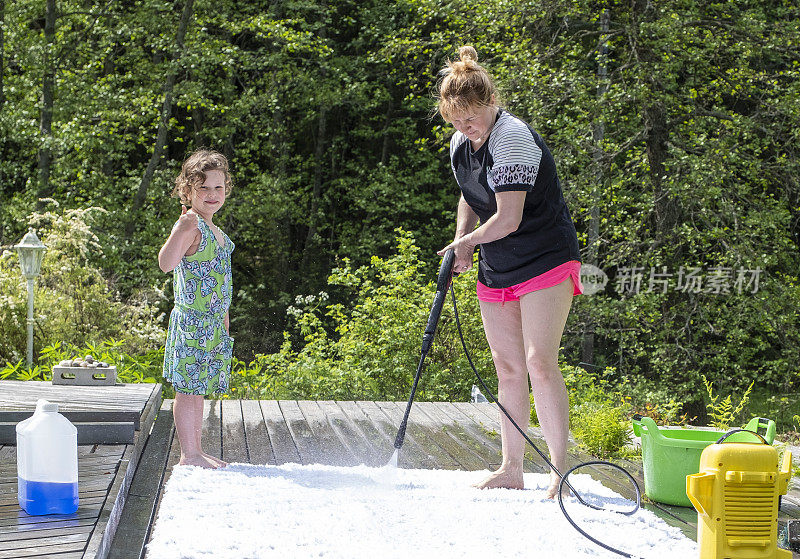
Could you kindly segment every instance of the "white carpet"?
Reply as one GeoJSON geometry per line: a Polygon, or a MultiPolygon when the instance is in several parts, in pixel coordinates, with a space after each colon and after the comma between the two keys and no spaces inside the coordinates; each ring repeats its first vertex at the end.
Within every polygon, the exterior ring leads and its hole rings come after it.
{"type": "MultiPolygon", "coordinates": [[[[286,464],[278,467],[236,464],[216,471],[184,466],[175,467],[166,488],[148,550],[147,559],[215,558],[224,559],[279,558],[378,558],[382,559],[455,558],[546,558],[621,557],[592,544],[567,523],[556,501],[543,500],[543,490],[549,478],[543,474],[525,474],[526,490],[479,490],[469,487],[489,472],[426,470],[286,464]]],[[[644,509],[632,517],[589,509],[569,498],[568,512],[582,528],[605,543],[645,558],[689,559],[698,557],[697,544],[644,509]]],[[[614,494],[585,475],[575,475],[571,482],[587,500],[590,495],[613,499],[614,494]]]]}

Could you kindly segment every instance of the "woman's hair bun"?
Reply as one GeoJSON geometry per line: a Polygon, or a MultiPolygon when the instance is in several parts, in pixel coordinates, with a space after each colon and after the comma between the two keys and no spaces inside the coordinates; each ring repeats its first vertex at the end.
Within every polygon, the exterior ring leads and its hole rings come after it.
{"type": "Polygon", "coordinates": [[[459,57],[462,62],[472,61],[477,63],[478,59],[478,56],[476,51],[471,45],[465,45],[459,48],[459,57]]]}
{"type": "Polygon", "coordinates": [[[439,84],[438,107],[441,114],[446,121],[451,122],[454,115],[480,107],[499,106],[499,101],[495,85],[485,68],[478,63],[478,56],[474,47],[465,44],[458,49],[459,60],[455,61],[448,60],[445,65],[440,71],[441,80],[439,84]]]}

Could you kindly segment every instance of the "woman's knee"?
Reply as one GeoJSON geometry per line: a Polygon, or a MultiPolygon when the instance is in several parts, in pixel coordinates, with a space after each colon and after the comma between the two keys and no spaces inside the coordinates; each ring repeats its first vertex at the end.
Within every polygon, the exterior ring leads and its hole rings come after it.
{"type": "Polygon", "coordinates": [[[499,384],[528,382],[524,363],[520,363],[510,360],[500,358],[500,359],[495,358],[494,362],[497,374],[499,384]]]}
{"type": "Polygon", "coordinates": [[[558,365],[557,356],[546,356],[538,354],[528,354],[526,361],[527,368],[532,382],[541,381],[547,381],[556,378],[561,377],[561,372],[558,365]]]}

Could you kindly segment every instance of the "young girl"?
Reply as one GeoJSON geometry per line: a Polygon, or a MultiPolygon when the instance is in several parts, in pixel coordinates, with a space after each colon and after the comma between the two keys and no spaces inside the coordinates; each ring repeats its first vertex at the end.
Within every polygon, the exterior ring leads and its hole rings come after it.
{"type": "Polygon", "coordinates": [[[204,452],[201,447],[201,435],[203,412],[203,398],[205,394],[227,392],[234,340],[229,335],[229,308],[232,296],[231,254],[235,245],[212,221],[213,216],[222,206],[231,190],[231,181],[226,157],[215,151],[201,149],[192,154],[183,164],[172,194],[181,200],[183,211],[158,255],[160,270],[173,273],[174,307],[170,317],[165,349],[163,377],[173,385],[176,392],[173,413],[181,450],[180,464],[212,468],[224,467],[227,463],[204,452]]]}

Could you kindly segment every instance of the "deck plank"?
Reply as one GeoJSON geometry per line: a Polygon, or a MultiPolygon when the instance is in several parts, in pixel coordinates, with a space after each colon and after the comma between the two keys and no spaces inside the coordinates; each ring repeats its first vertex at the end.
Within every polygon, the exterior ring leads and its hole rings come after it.
{"type": "Polygon", "coordinates": [[[361,434],[370,449],[368,453],[371,458],[369,462],[364,462],[368,465],[379,466],[386,465],[394,452],[393,443],[393,439],[388,436],[377,426],[373,423],[357,403],[353,401],[336,401],[338,407],[355,430],[361,434]]]}
{"type": "Polygon", "coordinates": [[[4,390],[0,392],[0,408],[4,411],[25,411],[35,409],[37,400],[42,397],[59,404],[59,410],[70,411],[124,411],[133,409],[144,410],[155,386],[161,386],[150,384],[120,384],[113,386],[98,387],[54,386],[48,381],[17,381],[3,380],[2,383],[4,390]]]}
{"type": "MultiPolygon", "coordinates": [[[[459,465],[453,457],[438,444],[437,439],[440,433],[434,433],[429,426],[423,425],[420,420],[425,418],[420,409],[412,407],[408,420],[406,435],[419,444],[427,455],[430,464],[429,469],[457,469],[459,465]]],[[[406,404],[402,402],[377,402],[377,404],[398,427],[405,412],[406,404]]]]}
{"type": "MultiPolygon", "coordinates": [[[[67,544],[80,543],[82,548],[88,535],[92,531],[93,526],[88,526],[81,528],[68,531],[63,529],[59,531],[60,533],[46,535],[34,536],[25,539],[24,544],[26,548],[40,548],[62,544],[67,544]]],[[[23,540],[19,539],[12,541],[7,540],[5,541],[0,540],[0,553],[7,552],[20,549],[19,545],[23,540]]]]}
{"type": "Polygon", "coordinates": [[[385,463],[379,452],[370,443],[366,436],[349,418],[337,402],[331,401],[318,401],[317,405],[333,431],[341,442],[348,448],[348,465],[355,465],[364,464],[372,466],[379,466],[385,463]]]}
{"type": "Polygon", "coordinates": [[[273,400],[259,402],[262,413],[272,447],[275,461],[278,464],[291,463],[301,463],[301,458],[278,402],[273,400]]]}
{"type": "MultiPolygon", "coordinates": [[[[386,456],[387,463],[394,452],[393,446],[399,425],[399,420],[394,421],[373,401],[357,401],[356,406],[367,420],[374,430],[373,435],[377,435],[380,439],[389,443],[391,449],[386,456]]],[[[415,468],[435,467],[434,463],[412,435],[407,431],[403,446],[398,458],[398,463],[406,467],[415,468]]]]}
{"type": "Polygon", "coordinates": [[[295,445],[300,455],[300,460],[301,464],[325,464],[329,457],[325,450],[323,440],[316,439],[310,425],[308,423],[296,400],[280,400],[278,403],[285,419],[295,445]]]}
{"type": "Polygon", "coordinates": [[[464,438],[467,444],[471,445],[484,459],[487,463],[490,469],[495,469],[500,466],[502,459],[500,440],[498,436],[494,436],[490,437],[483,426],[457,409],[452,403],[442,403],[437,407],[440,413],[450,418],[451,424],[457,425],[460,430],[454,431],[458,436],[464,438]]]}
{"type": "Polygon", "coordinates": [[[149,437],[150,430],[153,425],[162,401],[161,395],[162,391],[161,385],[151,385],[153,388],[142,412],[142,431],[138,432],[133,444],[127,445],[114,479],[105,502],[99,516],[98,521],[84,551],[84,558],[89,559],[105,559],[116,531],[127,497],[129,489],[143,449],[149,437]]]}
{"type": "Polygon", "coordinates": [[[469,471],[484,470],[489,466],[472,449],[468,449],[455,438],[450,431],[453,427],[446,418],[440,417],[436,410],[436,404],[431,402],[419,402],[414,405],[420,412],[416,417],[418,422],[435,442],[455,461],[459,469],[469,471]]]}
{"type": "Polygon", "coordinates": [[[499,431],[500,425],[501,413],[496,403],[481,403],[463,402],[465,403],[460,403],[463,408],[470,408],[476,412],[476,416],[483,416],[487,422],[499,431]]]}
{"type": "Polygon", "coordinates": [[[201,444],[204,451],[213,456],[221,458],[222,452],[221,400],[204,400],[203,413],[203,418],[201,438],[201,444]]]}
{"type": "Polygon", "coordinates": [[[318,445],[314,440],[313,433],[305,418],[299,408],[296,401],[280,400],[278,403],[284,418],[293,442],[300,456],[300,463],[304,465],[319,463],[324,457],[318,445]]]}
{"type": "MultiPolygon", "coordinates": [[[[452,403],[458,410],[474,420],[480,428],[485,438],[496,440],[500,450],[501,445],[501,438],[500,411],[496,404],[488,403],[452,403]]],[[[524,454],[523,464],[525,471],[540,473],[550,472],[550,467],[535,450],[526,444],[524,454]]],[[[531,426],[526,433],[544,453],[547,450],[547,446],[539,429],[531,426]]]]}
{"type": "Polygon", "coordinates": [[[141,460],[136,470],[130,489],[127,502],[121,516],[118,529],[109,549],[108,559],[138,559],[143,556],[144,548],[149,536],[154,517],[156,503],[164,474],[174,434],[174,427],[171,406],[171,402],[165,402],[161,407],[150,437],[143,451],[141,460]]]}
{"type": "Polygon", "coordinates": [[[316,401],[297,401],[297,405],[311,430],[313,436],[318,445],[321,456],[317,463],[338,466],[355,466],[358,462],[350,444],[339,437],[329,423],[327,418],[316,401]]]}
{"type": "Polygon", "coordinates": [[[20,509],[16,500],[16,447],[12,445],[0,446],[0,557],[43,557],[104,559],[127,495],[127,491],[141,451],[148,439],[155,413],[153,407],[161,402],[161,386],[153,384],[128,385],[124,384],[106,387],[52,386],[50,382],[33,381],[0,381],[0,412],[5,420],[13,420],[32,412],[40,397],[59,404],[59,410],[75,420],[125,422],[135,430],[130,444],[86,444],[78,446],[78,465],[79,509],[72,515],[30,516],[20,509]]]}
{"type": "Polygon", "coordinates": [[[276,463],[267,427],[258,401],[252,400],[241,400],[241,407],[244,432],[248,455],[250,464],[274,464],[276,463]]]}
{"type": "Polygon", "coordinates": [[[31,540],[46,537],[55,537],[66,536],[76,533],[86,533],[92,529],[94,521],[90,519],[84,519],[75,525],[67,527],[60,526],[22,530],[4,533],[0,533],[0,542],[31,540]]]}
{"type": "Polygon", "coordinates": [[[87,519],[92,519],[93,525],[99,514],[102,503],[102,499],[98,499],[94,504],[85,503],[79,507],[75,514],[69,515],[50,515],[38,517],[25,514],[22,510],[18,508],[16,516],[10,515],[8,517],[0,518],[0,534],[9,533],[29,529],[41,529],[56,526],[60,527],[77,525],[81,521],[87,519]]]}
{"type": "Polygon", "coordinates": [[[241,405],[240,400],[221,400],[221,458],[227,462],[249,463],[249,458],[246,440],[241,405]]]}
{"type": "MultiPolygon", "coordinates": [[[[180,462],[180,446],[177,433],[173,428],[173,437],[170,445],[165,467],[160,487],[158,489],[158,498],[157,496],[155,511],[153,515],[153,520],[157,519],[160,510],[160,506],[167,483],[173,471],[173,468],[180,462]]],[[[172,409],[174,405],[174,400],[169,400],[164,403],[169,406],[169,409],[172,409]]]]}
{"type": "Polygon", "coordinates": [[[12,549],[5,551],[0,551],[0,559],[16,559],[34,557],[39,557],[45,554],[57,554],[68,552],[82,553],[86,545],[85,540],[66,543],[42,546],[33,546],[20,549],[12,549]]]}
{"type": "Polygon", "coordinates": [[[456,456],[459,462],[467,470],[485,470],[491,468],[490,460],[494,458],[492,454],[484,451],[483,445],[475,444],[474,439],[467,433],[463,427],[445,412],[442,406],[434,402],[419,402],[420,408],[432,420],[457,446],[456,450],[447,451],[456,456]]]}

